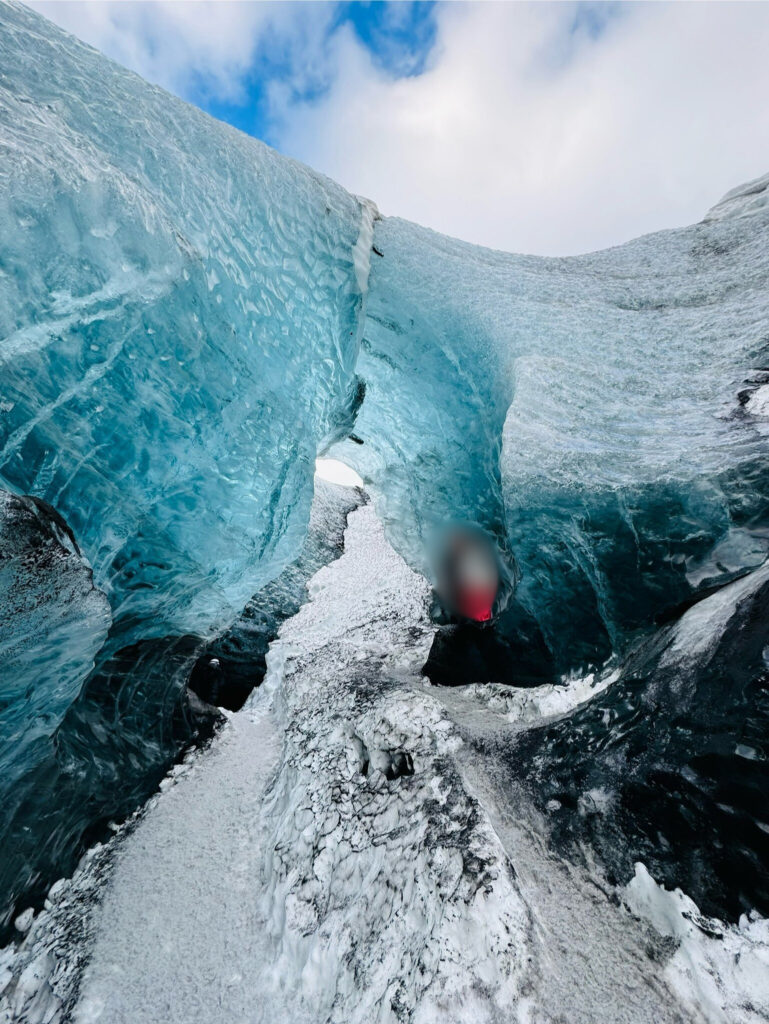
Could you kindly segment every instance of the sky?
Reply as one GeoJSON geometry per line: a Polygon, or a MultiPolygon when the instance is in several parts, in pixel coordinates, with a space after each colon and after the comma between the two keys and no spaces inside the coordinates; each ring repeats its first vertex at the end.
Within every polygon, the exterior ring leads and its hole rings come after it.
{"type": "Polygon", "coordinates": [[[769,3],[716,2],[640,3],[408,3],[232,3],[222,0],[187,2],[55,2],[36,0],[29,5],[119,62],[192,103],[334,178],[350,191],[374,199],[383,215],[399,215],[457,237],[507,251],[563,256],[610,246],[647,232],[697,221],[728,189],[769,171],[769,3]]]}

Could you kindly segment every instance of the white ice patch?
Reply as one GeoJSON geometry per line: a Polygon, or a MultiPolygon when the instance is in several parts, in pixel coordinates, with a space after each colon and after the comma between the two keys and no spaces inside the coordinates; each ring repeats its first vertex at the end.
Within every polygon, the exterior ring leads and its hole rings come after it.
{"type": "Polygon", "coordinates": [[[685,613],[676,625],[674,639],[660,659],[660,669],[684,659],[694,661],[704,656],[710,648],[716,647],[739,602],[762,586],[769,577],[769,562],[761,568],[723,588],[705,601],[701,601],[685,613]]]}
{"type": "Polygon", "coordinates": [[[687,563],[687,579],[693,588],[709,580],[719,579],[726,572],[739,572],[748,567],[753,568],[759,566],[766,558],[769,553],[769,538],[755,533],[748,529],[732,527],[727,532],[723,539],[713,547],[701,561],[687,563]]]}
{"type": "Polygon", "coordinates": [[[761,417],[769,417],[769,384],[764,384],[755,390],[749,397],[745,407],[747,412],[754,416],[761,417]]]}
{"type": "Polygon", "coordinates": [[[380,216],[376,204],[371,200],[361,197],[357,197],[361,210],[361,217],[359,234],[353,249],[353,262],[358,289],[364,297],[367,293],[375,222],[380,216]]]}
{"type": "Polygon", "coordinates": [[[254,999],[255,976],[269,956],[270,944],[259,909],[260,871],[265,849],[261,807],[280,752],[280,735],[271,716],[258,707],[232,716],[212,747],[202,754],[191,770],[177,778],[146,813],[134,835],[118,849],[114,876],[99,911],[92,960],[83,977],[80,998],[72,1019],[78,1024],[113,1022],[222,1022],[254,1020],[250,1007],[254,999]]]}
{"type": "MultiPolygon", "coordinates": [[[[152,812],[160,798],[159,793],[122,825],[112,825],[113,837],[107,844],[98,843],[83,855],[72,878],[60,879],[51,886],[42,910],[36,915],[29,907],[16,918],[15,926],[21,938],[0,950],[0,1024],[70,1024],[83,971],[93,947],[100,904],[117,855],[125,839],[144,815],[152,812]]],[[[206,756],[206,751],[190,750],[183,762],[172,766],[159,788],[162,793],[194,771],[198,759],[206,756]]]]}
{"type": "Polygon", "coordinates": [[[704,219],[705,222],[748,215],[753,213],[765,207],[769,202],[769,173],[730,190],[708,213],[704,219]]]}
{"type": "Polygon", "coordinates": [[[703,916],[694,902],[678,889],[671,892],[656,883],[642,863],[635,866],[635,876],[623,891],[625,903],[633,913],[649,922],[656,932],[678,941],[678,949],[665,969],[665,976],[683,1004],[700,1020],[713,1024],[764,1024],[769,1018],[769,921],[756,915],[742,916],[736,926],[703,916]]]}
{"type": "Polygon", "coordinates": [[[473,684],[440,691],[439,699],[448,706],[462,719],[474,713],[473,708],[479,705],[515,728],[526,728],[567,715],[611,686],[619,677],[619,670],[607,666],[603,671],[578,675],[566,676],[558,683],[526,688],[520,688],[502,684],[473,684]]]}

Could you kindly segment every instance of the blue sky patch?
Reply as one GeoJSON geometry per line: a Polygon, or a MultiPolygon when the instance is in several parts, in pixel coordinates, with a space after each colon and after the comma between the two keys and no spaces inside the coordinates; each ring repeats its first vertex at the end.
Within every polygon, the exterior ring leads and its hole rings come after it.
{"type": "MultiPolygon", "coordinates": [[[[343,2],[327,6],[334,9],[322,45],[330,48],[334,34],[348,24],[370,55],[375,65],[394,78],[411,77],[421,74],[426,68],[437,37],[436,3],[429,0],[421,2],[372,2],[343,2]]],[[[311,101],[322,97],[332,85],[327,62],[320,69],[304,68],[299,76],[286,42],[272,32],[259,42],[251,67],[241,82],[242,88],[236,99],[221,99],[209,91],[203,78],[194,80],[186,97],[214,116],[247,133],[273,144],[269,96],[271,86],[277,84],[289,91],[294,102],[311,101]]]]}

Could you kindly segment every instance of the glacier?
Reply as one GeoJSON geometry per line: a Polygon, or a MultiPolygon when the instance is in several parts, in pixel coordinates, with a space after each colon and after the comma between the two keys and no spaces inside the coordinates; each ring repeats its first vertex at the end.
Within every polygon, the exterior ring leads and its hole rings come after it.
{"type": "MultiPolygon", "coordinates": [[[[741,980],[675,916],[699,914],[751,963],[765,957],[762,918],[769,910],[766,798],[768,744],[766,578],[769,532],[769,175],[732,190],[697,224],[652,234],[606,251],[559,259],[492,252],[380,213],[374,204],[141,80],[17,3],[0,4],[0,934],[13,952],[0,955],[1,1021],[69,1013],[79,997],[105,1004],[98,968],[118,961],[137,878],[149,872],[140,838],[163,850],[203,794],[243,843],[237,893],[260,893],[253,916],[229,902],[237,931],[261,927],[247,969],[266,956],[261,1014],[300,1020],[314,997],[327,1019],[430,1020],[448,1011],[436,993],[444,987],[470,1020],[497,1019],[511,1003],[522,1020],[556,1019],[586,966],[582,955],[541,945],[560,926],[648,996],[653,1020],[717,1019],[666,954],[672,940],[716,980],[725,1020],[765,1020],[766,996],[754,991],[756,1016],[733,1001],[741,980]],[[493,541],[503,574],[492,623],[482,628],[449,614],[433,591],[432,540],[447,523],[470,523],[493,541]],[[107,850],[83,862],[84,902],[104,898],[105,924],[58,926],[52,881],[71,876],[87,849],[107,850]],[[338,458],[361,474],[367,493],[325,485],[313,475],[321,455],[338,458]],[[146,800],[196,747],[185,796],[146,800]],[[89,882],[89,870],[115,857],[114,881],[89,882]],[[217,797],[230,759],[243,787],[217,797]],[[31,931],[12,922],[48,904],[31,931]],[[140,808],[135,841],[118,826],[140,808]],[[661,1008],[677,985],[683,1008],[661,1008]],[[417,894],[411,910],[393,892],[417,894]]],[[[107,1019],[151,1019],[136,993],[117,992],[107,1019]]],[[[603,997],[598,985],[568,1019],[593,1020],[603,997]]],[[[255,979],[244,968],[232,997],[242,1010],[255,979]]],[[[224,863],[235,855],[226,835],[217,846],[224,863]]],[[[168,926],[193,929],[196,909],[168,926]]],[[[168,942],[158,921],[150,952],[168,942]]],[[[168,890],[179,915],[183,893],[168,890]]]]}

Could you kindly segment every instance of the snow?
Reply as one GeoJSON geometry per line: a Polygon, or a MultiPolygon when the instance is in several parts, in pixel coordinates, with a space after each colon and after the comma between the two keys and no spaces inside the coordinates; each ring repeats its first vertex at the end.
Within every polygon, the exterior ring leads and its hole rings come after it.
{"type": "Polygon", "coordinates": [[[769,417],[769,385],[765,384],[756,389],[749,398],[746,404],[746,409],[751,415],[759,417],[769,417]]]}
{"type": "Polygon", "coordinates": [[[717,646],[727,624],[734,614],[736,608],[741,600],[754,593],[769,580],[769,561],[764,566],[723,588],[707,600],[698,603],[684,614],[676,626],[672,643],[665,651],[660,662],[661,669],[679,662],[693,662],[717,646]]]}
{"type": "Polygon", "coordinates": [[[387,545],[370,507],[351,515],[345,555],[312,579],[310,602],[284,626],[269,655],[269,677],[242,713],[231,716],[220,740],[183,780],[164,793],[117,855],[116,871],[103,903],[96,940],[76,1016],[80,1022],[150,1020],[161,1006],[165,1021],[306,1020],[361,1020],[396,1006],[432,1020],[448,1003],[467,1020],[491,1020],[518,992],[524,964],[515,951],[525,941],[525,913],[496,840],[460,787],[450,759],[459,741],[436,700],[415,683],[434,631],[426,619],[428,588],[387,545]],[[411,755],[414,775],[385,776],[400,750],[411,755]]]}
{"type": "Polygon", "coordinates": [[[665,975],[684,1005],[709,1024],[763,1024],[769,1017],[769,921],[757,915],[743,915],[735,926],[702,916],[694,902],[678,889],[670,893],[654,881],[641,863],[636,866],[634,877],[624,889],[624,900],[633,913],[648,921],[658,934],[669,936],[678,944],[675,953],[665,969],[665,975]]]}
{"type": "MultiPolygon", "coordinates": [[[[231,715],[211,747],[176,767],[140,817],[87,859],[73,881],[58,883],[22,942],[0,954],[6,990],[0,997],[0,1021],[93,1024],[318,1022],[538,1022],[657,1024],[705,1021],[756,1024],[765,1010],[766,923],[757,918],[732,926],[700,919],[687,897],[661,892],[643,871],[615,897],[607,884],[548,851],[541,822],[524,793],[510,791],[490,749],[481,757],[472,738],[543,721],[611,684],[612,675],[566,681],[524,702],[475,686],[446,690],[429,686],[419,673],[435,631],[427,618],[428,586],[390,547],[370,504],[351,513],[342,557],[317,572],[310,584],[311,599],[282,628],[269,653],[267,678],[242,711],[231,715]]],[[[597,807],[607,796],[597,791],[590,796],[597,807]]]]}
{"type": "Polygon", "coordinates": [[[191,1021],[201,1019],[199,1002],[203,992],[212,1013],[220,1006],[220,1021],[238,1020],[253,998],[252,982],[265,958],[265,937],[253,896],[263,849],[256,826],[264,793],[280,749],[270,715],[258,716],[233,716],[209,756],[165,789],[162,800],[145,814],[135,841],[118,850],[115,880],[105,896],[92,967],[86,972],[84,990],[75,1019],[84,1023],[101,1019],[191,1021]],[[169,1005],[168,980],[174,979],[173,1008],[169,1005]]]}
{"type": "Polygon", "coordinates": [[[442,700],[451,707],[455,715],[474,714],[482,707],[495,722],[503,722],[512,729],[524,729],[568,714],[612,685],[619,678],[619,670],[608,665],[603,671],[565,677],[558,683],[525,688],[518,688],[501,684],[469,684],[453,692],[442,694],[442,700]]]}

